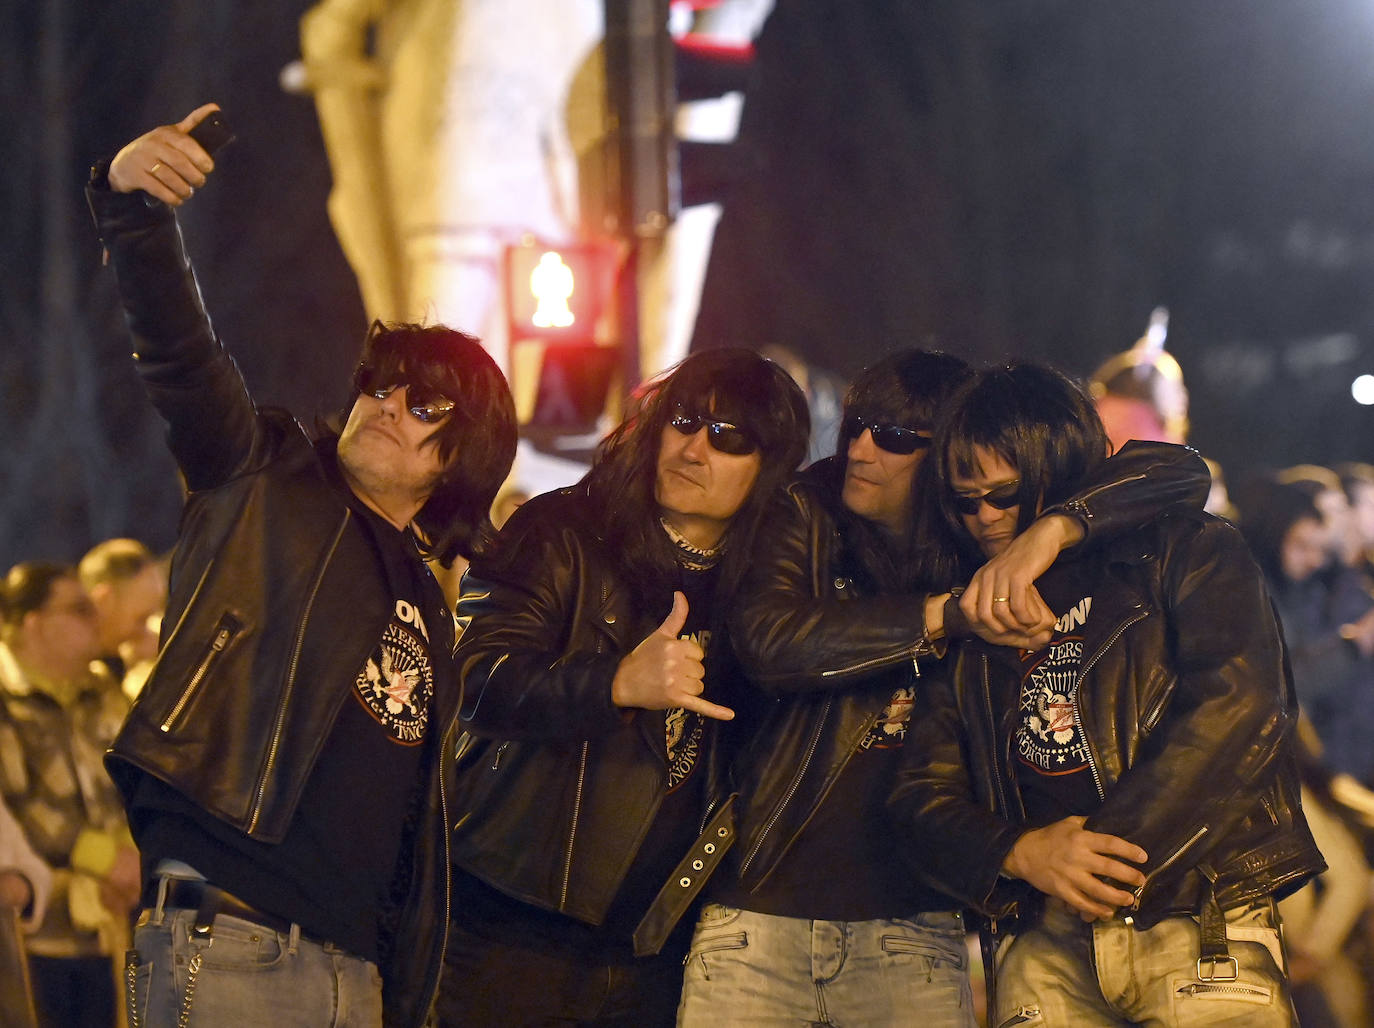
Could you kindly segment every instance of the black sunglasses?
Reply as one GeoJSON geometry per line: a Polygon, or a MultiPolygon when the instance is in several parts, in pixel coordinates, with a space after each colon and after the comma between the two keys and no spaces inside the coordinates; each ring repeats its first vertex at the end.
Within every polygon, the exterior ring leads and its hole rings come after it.
{"type": "Polygon", "coordinates": [[[382,375],[377,368],[367,364],[359,364],[354,376],[354,387],[357,392],[379,399],[384,399],[397,388],[405,386],[409,413],[423,423],[432,424],[440,421],[453,411],[456,405],[454,401],[429,384],[416,380],[400,370],[389,376],[382,375]]]}
{"type": "Polygon", "coordinates": [[[996,510],[1005,511],[1020,503],[1021,482],[1014,480],[979,496],[973,496],[954,494],[953,504],[959,513],[968,516],[977,516],[984,501],[996,510]]]}
{"type": "Polygon", "coordinates": [[[909,455],[920,449],[931,447],[932,441],[930,436],[921,434],[916,430],[893,424],[878,424],[860,414],[850,414],[843,420],[842,431],[844,438],[851,441],[858,438],[865,430],[870,431],[875,445],[887,452],[899,455],[909,455]]]}
{"type": "Polygon", "coordinates": [[[747,455],[757,450],[757,444],[750,434],[732,423],[712,419],[707,415],[701,413],[689,414],[678,412],[670,419],[669,424],[680,433],[690,436],[698,432],[704,424],[707,429],[707,438],[712,448],[722,453],[733,455],[747,455]]]}

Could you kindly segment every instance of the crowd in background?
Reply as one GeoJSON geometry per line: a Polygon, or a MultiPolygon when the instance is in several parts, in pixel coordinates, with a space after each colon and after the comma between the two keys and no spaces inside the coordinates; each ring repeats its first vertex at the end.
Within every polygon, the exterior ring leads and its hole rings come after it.
{"type": "MultiPolygon", "coordinates": [[[[101,762],[156,651],[160,616],[166,600],[166,573],[161,560],[136,539],[111,539],[94,546],[77,565],[33,560],[11,568],[0,587],[0,793],[6,811],[0,817],[0,901],[13,910],[23,931],[31,987],[47,1017],[61,1024],[114,1024],[119,1010],[113,991],[115,965],[129,945],[131,916],[141,898],[140,864],[121,801],[101,762]]],[[[12,987],[22,981],[23,966],[0,968],[0,979],[11,983],[0,1009],[0,1022],[19,1024],[25,997],[12,987]]]]}

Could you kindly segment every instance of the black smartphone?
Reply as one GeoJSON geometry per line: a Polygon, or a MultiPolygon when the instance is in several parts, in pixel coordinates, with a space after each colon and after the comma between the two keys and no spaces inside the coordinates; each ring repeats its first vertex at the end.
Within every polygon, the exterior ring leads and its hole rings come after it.
{"type": "Polygon", "coordinates": [[[214,111],[189,131],[189,135],[212,157],[222,148],[235,140],[236,136],[226,123],[220,111],[214,111]]]}

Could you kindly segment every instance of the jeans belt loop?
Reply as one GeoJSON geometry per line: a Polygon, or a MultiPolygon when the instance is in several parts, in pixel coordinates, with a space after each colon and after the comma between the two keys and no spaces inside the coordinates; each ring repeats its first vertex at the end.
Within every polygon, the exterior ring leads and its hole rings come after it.
{"type": "Polygon", "coordinates": [[[160,875],[157,880],[157,887],[156,898],[150,923],[155,926],[163,925],[165,907],[170,878],[165,875],[160,875]]]}

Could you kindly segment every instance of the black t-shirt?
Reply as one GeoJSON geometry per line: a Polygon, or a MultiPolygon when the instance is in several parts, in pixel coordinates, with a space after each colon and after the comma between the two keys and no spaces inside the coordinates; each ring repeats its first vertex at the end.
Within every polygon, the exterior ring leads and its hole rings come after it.
{"type": "MultiPolygon", "coordinates": [[[[450,661],[432,659],[426,614],[445,611],[441,592],[419,557],[409,533],[400,531],[358,503],[349,530],[367,533],[381,562],[365,568],[330,564],[321,585],[321,594],[356,596],[359,589],[384,589],[391,601],[393,616],[353,680],[306,783],[295,816],[281,844],[271,845],[252,840],[195,807],[173,789],[150,777],[144,779],[134,802],[140,847],[150,868],[162,857],[184,861],[217,885],[254,906],[300,924],[308,937],[334,942],[355,955],[376,961],[380,952],[379,928],[409,888],[396,874],[410,865],[407,851],[438,741],[430,719],[436,688],[452,689],[450,661]]],[[[311,622],[303,639],[297,688],[339,689],[338,683],[311,683],[308,673],[351,626],[311,622]]]]}
{"type": "Polygon", "coordinates": [[[1052,610],[1061,613],[1048,646],[1038,651],[1000,650],[999,657],[1011,663],[1020,678],[1019,719],[1010,745],[1028,823],[1044,825],[1071,815],[1089,816],[1101,804],[1087,747],[1078,719],[1076,687],[1082,669],[1084,629],[1092,615],[1092,582],[1079,562],[1067,561],[1057,565],[1036,584],[1052,610]]]}
{"type": "Polygon", "coordinates": [[[752,893],[741,885],[734,867],[741,855],[732,852],[729,867],[713,881],[708,891],[712,900],[749,910],[782,916],[842,921],[857,921],[903,917],[926,911],[951,909],[954,901],[920,883],[899,850],[901,845],[884,808],[905,743],[908,725],[919,700],[919,685],[914,681],[901,686],[888,685],[870,692],[870,701],[883,709],[816,812],[771,874],[752,893]]]}

